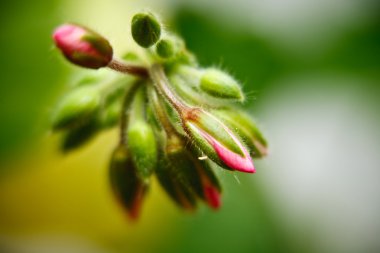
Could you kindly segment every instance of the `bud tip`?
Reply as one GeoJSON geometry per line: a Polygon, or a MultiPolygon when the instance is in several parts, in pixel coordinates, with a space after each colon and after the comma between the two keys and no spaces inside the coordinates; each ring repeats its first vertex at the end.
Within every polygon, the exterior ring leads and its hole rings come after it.
{"type": "Polygon", "coordinates": [[[204,189],[205,198],[209,206],[214,209],[219,209],[221,205],[220,192],[215,188],[211,186],[206,186],[204,189]]]}

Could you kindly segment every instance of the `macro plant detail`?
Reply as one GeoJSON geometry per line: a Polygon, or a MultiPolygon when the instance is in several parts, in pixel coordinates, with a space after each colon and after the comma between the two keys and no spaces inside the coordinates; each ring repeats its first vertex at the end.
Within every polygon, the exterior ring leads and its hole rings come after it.
{"type": "Polygon", "coordinates": [[[138,13],[132,18],[131,25],[132,39],[144,49],[144,53],[127,52],[121,59],[114,58],[112,46],[106,38],[87,28],[76,24],[63,24],[55,30],[53,36],[54,42],[67,60],[76,65],[94,70],[79,81],[58,103],[52,115],[51,125],[53,130],[62,133],[62,150],[68,151],[81,146],[101,131],[115,126],[119,126],[119,141],[111,156],[109,167],[110,184],[118,202],[122,205],[132,219],[138,218],[144,198],[148,191],[151,180],[154,175],[168,195],[177,205],[185,210],[194,211],[200,199],[210,207],[217,210],[220,206],[222,189],[215,171],[220,169],[250,173],[256,172],[252,158],[263,158],[267,153],[267,142],[253,120],[238,107],[246,99],[237,80],[221,69],[200,67],[194,55],[187,49],[184,41],[178,36],[165,30],[160,21],[152,13],[138,13]],[[116,78],[112,77],[100,68],[108,68],[121,74],[116,78]]]}

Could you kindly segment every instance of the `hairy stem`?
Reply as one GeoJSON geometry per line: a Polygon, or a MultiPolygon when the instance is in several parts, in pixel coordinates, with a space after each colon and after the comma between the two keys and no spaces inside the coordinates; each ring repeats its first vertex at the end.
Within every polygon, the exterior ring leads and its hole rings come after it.
{"type": "Polygon", "coordinates": [[[133,75],[144,78],[148,78],[149,76],[148,70],[145,67],[122,62],[116,59],[112,59],[110,63],[109,62],[108,67],[118,72],[122,72],[121,73],[133,75]]]}
{"type": "Polygon", "coordinates": [[[148,93],[151,103],[152,103],[155,114],[165,131],[167,135],[168,136],[177,135],[176,131],[168,119],[168,116],[156,92],[152,86],[148,87],[148,93]]]}
{"type": "Polygon", "coordinates": [[[191,108],[178,99],[177,95],[173,92],[169,86],[169,83],[167,78],[161,65],[157,64],[154,64],[150,69],[150,76],[157,91],[162,95],[163,95],[179,114],[181,116],[187,113],[193,109],[191,108]]]}
{"type": "Polygon", "coordinates": [[[123,101],[122,106],[122,111],[120,121],[120,129],[119,142],[122,146],[126,144],[126,129],[128,125],[129,120],[130,106],[137,89],[139,87],[138,83],[140,82],[135,82],[130,88],[126,90],[123,101]]]}

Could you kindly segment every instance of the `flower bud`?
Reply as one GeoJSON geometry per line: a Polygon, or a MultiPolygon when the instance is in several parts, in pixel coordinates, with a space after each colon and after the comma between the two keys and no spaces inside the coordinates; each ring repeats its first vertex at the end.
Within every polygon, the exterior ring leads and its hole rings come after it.
{"type": "Polygon", "coordinates": [[[166,39],[162,39],[157,43],[156,48],[156,53],[162,58],[170,58],[174,56],[176,52],[176,50],[174,42],[170,40],[166,39]]]}
{"type": "Polygon", "coordinates": [[[145,118],[145,102],[146,104],[144,90],[140,88],[136,93],[133,101],[131,106],[129,118],[129,125],[127,131],[128,148],[130,152],[138,173],[142,179],[146,179],[150,176],[154,169],[156,165],[157,161],[157,148],[156,141],[152,126],[148,124],[145,118]]]}
{"type": "Polygon", "coordinates": [[[255,169],[252,160],[248,151],[242,142],[230,129],[214,116],[207,112],[198,108],[196,108],[184,115],[184,127],[189,136],[194,142],[199,149],[213,161],[224,168],[228,169],[237,170],[243,172],[254,173],[255,169]]]}
{"type": "Polygon", "coordinates": [[[139,178],[137,174],[136,169],[129,154],[124,145],[119,145],[114,151],[111,158],[110,167],[110,179],[113,192],[115,194],[118,201],[124,209],[125,208],[129,215],[133,219],[137,219],[139,215],[142,204],[143,199],[148,189],[148,185],[139,178]]]}
{"type": "Polygon", "coordinates": [[[132,157],[137,169],[139,175],[144,179],[148,178],[151,174],[156,166],[157,158],[157,152],[156,141],[153,130],[151,126],[145,122],[137,121],[130,124],[127,135],[128,141],[128,147],[131,153],[132,157]]]}
{"type": "Polygon", "coordinates": [[[178,174],[175,172],[182,168],[176,168],[176,170],[171,166],[169,161],[167,157],[163,155],[159,162],[159,164],[156,170],[156,174],[159,182],[171,199],[180,207],[186,210],[190,211],[194,211],[197,207],[195,195],[181,180],[178,180],[178,174]]]}
{"type": "Polygon", "coordinates": [[[75,127],[79,126],[84,124],[90,120],[95,117],[99,109],[101,101],[101,96],[97,88],[92,86],[81,86],[76,88],[65,96],[60,102],[56,108],[53,114],[52,119],[52,125],[53,129],[58,130],[75,127]]]}
{"type": "Polygon", "coordinates": [[[201,161],[187,150],[183,144],[183,142],[172,142],[169,138],[166,150],[166,155],[168,159],[168,164],[177,175],[177,180],[179,181],[192,191],[199,197],[205,201],[209,206],[215,209],[219,208],[221,204],[220,198],[221,188],[217,179],[209,165],[208,161],[201,161]]]}
{"type": "Polygon", "coordinates": [[[160,39],[161,31],[161,25],[155,16],[150,13],[140,13],[135,15],[132,19],[131,28],[132,36],[136,43],[142,47],[147,48],[152,46],[160,39]]]}
{"type": "Polygon", "coordinates": [[[219,69],[211,68],[205,70],[200,80],[200,89],[207,93],[209,95],[216,98],[225,99],[231,99],[243,101],[244,100],[244,96],[237,81],[229,75],[219,69]]]}
{"type": "Polygon", "coordinates": [[[160,40],[158,42],[156,45],[156,53],[162,58],[171,58],[178,54],[180,50],[184,48],[184,44],[182,40],[175,36],[167,36],[167,37],[160,40]]]}
{"type": "Polygon", "coordinates": [[[222,109],[220,110],[215,110],[212,112],[221,119],[225,124],[236,132],[245,142],[248,147],[251,151],[253,157],[257,157],[260,158],[266,156],[268,153],[268,145],[266,140],[254,121],[254,120],[250,118],[247,114],[241,111],[237,110],[222,109]]]}
{"type": "Polygon", "coordinates": [[[77,65],[88,68],[96,69],[107,66],[112,59],[113,53],[113,49],[107,40],[96,32],[82,26],[70,24],[65,24],[55,29],[53,36],[56,45],[62,52],[69,61],[77,65]]]}

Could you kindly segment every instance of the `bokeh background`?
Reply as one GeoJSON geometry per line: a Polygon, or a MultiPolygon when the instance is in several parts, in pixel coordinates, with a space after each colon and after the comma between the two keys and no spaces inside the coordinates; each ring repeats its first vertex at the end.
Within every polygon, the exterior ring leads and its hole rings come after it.
{"type": "Polygon", "coordinates": [[[349,252],[380,252],[380,101],[380,8],[377,0],[265,0],[188,0],[133,0],[39,0],[29,1],[0,1],[1,54],[0,67],[0,252],[8,253],[157,252],[349,252]],[[119,55],[126,50],[135,48],[129,34],[129,24],[132,14],[141,10],[151,10],[163,16],[169,28],[174,29],[186,39],[189,48],[197,54],[202,65],[216,65],[227,69],[243,82],[249,97],[245,107],[260,123],[270,143],[270,156],[262,161],[256,161],[257,173],[253,175],[221,173],[224,186],[223,207],[217,213],[204,207],[195,215],[184,214],[173,205],[155,182],[146,202],[139,223],[130,223],[113,200],[109,190],[107,175],[108,156],[116,142],[116,132],[112,130],[99,136],[81,150],[64,155],[59,152],[55,136],[48,131],[49,114],[57,99],[67,88],[77,68],[65,62],[53,46],[50,33],[60,23],[70,21],[87,25],[108,37],[119,55]]]}

